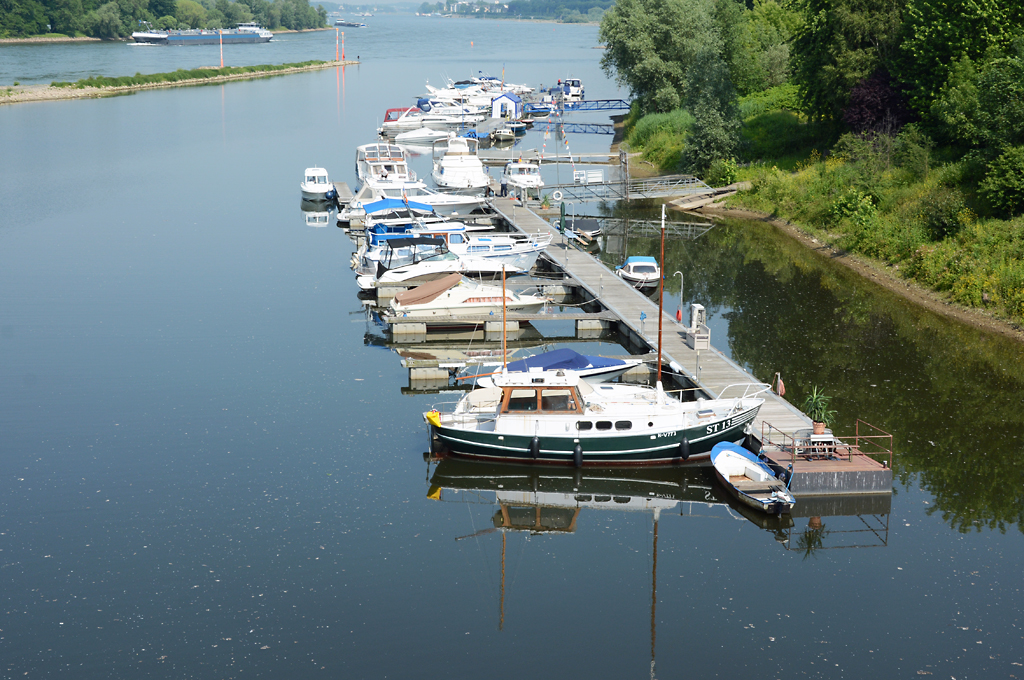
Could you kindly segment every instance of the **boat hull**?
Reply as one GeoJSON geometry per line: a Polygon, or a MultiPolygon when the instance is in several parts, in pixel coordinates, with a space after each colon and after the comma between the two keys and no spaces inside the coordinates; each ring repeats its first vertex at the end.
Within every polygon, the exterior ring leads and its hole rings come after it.
{"type": "Polygon", "coordinates": [[[447,426],[443,420],[440,426],[432,425],[434,433],[452,455],[487,460],[547,464],[575,465],[574,450],[577,443],[581,446],[583,466],[632,465],[662,464],[682,461],[689,462],[707,462],[713,445],[721,441],[738,442],[745,437],[744,427],[756,416],[758,408],[753,408],[739,415],[690,428],[667,432],[619,434],[606,432],[585,436],[581,433],[563,436],[545,435],[539,437],[539,452],[535,459],[532,454],[532,436],[489,431],[467,430],[447,426]],[[684,459],[682,443],[684,438],[688,441],[688,456],[684,459]]]}
{"type": "Polygon", "coordinates": [[[728,491],[734,498],[744,505],[759,511],[770,514],[779,514],[790,513],[793,506],[789,502],[782,500],[761,500],[744,493],[738,489],[730,482],[716,469],[715,473],[718,480],[728,491]]]}
{"type": "Polygon", "coordinates": [[[206,45],[235,44],[268,43],[273,36],[262,36],[258,34],[245,32],[220,35],[214,32],[187,34],[176,35],[172,34],[164,36],[148,34],[133,34],[133,40],[138,43],[147,44],[176,46],[191,45],[206,45]]]}

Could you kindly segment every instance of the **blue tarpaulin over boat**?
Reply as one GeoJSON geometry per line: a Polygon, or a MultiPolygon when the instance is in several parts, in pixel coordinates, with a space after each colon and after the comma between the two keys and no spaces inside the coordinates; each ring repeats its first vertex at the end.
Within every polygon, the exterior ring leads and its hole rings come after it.
{"type": "Polygon", "coordinates": [[[363,205],[363,209],[368,214],[393,210],[412,209],[429,213],[433,212],[433,208],[429,205],[411,201],[405,201],[401,199],[393,198],[387,198],[363,205]]]}
{"type": "Polygon", "coordinates": [[[539,368],[543,370],[555,370],[559,369],[578,370],[616,366],[624,364],[623,360],[584,355],[578,353],[571,349],[564,348],[509,363],[507,367],[509,372],[528,372],[530,368],[539,368]]]}

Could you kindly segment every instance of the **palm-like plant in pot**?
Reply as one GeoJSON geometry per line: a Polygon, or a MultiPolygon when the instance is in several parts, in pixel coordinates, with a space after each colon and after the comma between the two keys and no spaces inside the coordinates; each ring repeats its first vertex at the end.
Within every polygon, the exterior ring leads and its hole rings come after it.
{"type": "Polygon", "coordinates": [[[832,397],[826,395],[814,386],[803,402],[802,409],[813,421],[813,430],[814,434],[819,435],[824,434],[825,428],[830,426],[838,412],[829,408],[832,397]]]}

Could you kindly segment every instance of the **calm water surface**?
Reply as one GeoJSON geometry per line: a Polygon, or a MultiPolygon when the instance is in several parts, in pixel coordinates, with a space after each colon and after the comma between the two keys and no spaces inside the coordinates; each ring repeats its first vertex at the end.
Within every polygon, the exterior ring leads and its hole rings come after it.
{"type": "MultiPolygon", "coordinates": [[[[581,74],[591,97],[622,95],[599,71],[594,27],[373,18],[400,39],[367,41],[361,67],[219,86],[159,91],[109,99],[0,107],[0,667],[3,677],[542,677],[645,678],[656,677],[858,677],[1023,677],[1021,404],[1024,370],[1019,346],[914,309],[757,224],[723,223],[695,241],[671,242],[667,270],[685,272],[687,298],[709,306],[717,346],[765,380],[781,370],[795,400],[816,383],[835,395],[841,431],[859,416],[896,434],[896,482],[891,504],[811,506],[783,524],[748,519],[726,504],[704,470],[564,475],[460,464],[426,465],[421,411],[454,395],[409,394],[407,374],[363,313],[348,262],[353,246],[340,230],[305,227],[296,186],[303,168],[318,162],[351,183],[353,146],[370,141],[383,109],[408,102],[426,81],[483,70],[533,84],[581,74]],[[497,531],[495,527],[536,528],[536,511],[514,496],[535,488],[546,495],[541,531],[497,531]]],[[[122,73],[123,59],[164,58],[157,50],[101,45],[39,79],[69,79],[122,50],[101,72],[122,73]]],[[[654,252],[654,240],[635,235],[606,245],[603,258],[654,252]]],[[[569,137],[574,151],[607,149],[608,137],[569,137]]],[[[679,287],[670,277],[670,310],[679,287]]],[[[544,144],[535,131],[526,146],[544,144]]]]}

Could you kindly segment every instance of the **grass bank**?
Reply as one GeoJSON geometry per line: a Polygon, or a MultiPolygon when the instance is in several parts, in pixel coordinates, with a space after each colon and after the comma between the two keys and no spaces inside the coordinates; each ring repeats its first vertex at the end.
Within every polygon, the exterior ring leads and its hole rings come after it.
{"type": "Polygon", "coordinates": [[[203,68],[166,73],[117,77],[94,76],[74,82],[54,81],[50,86],[38,85],[0,88],[0,104],[110,96],[144,90],[171,87],[215,84],[239,80],[290,74],[359,63],[355,61],[332,62],[309,61],[297,63],[217,68],[203,68]]]}
{"type": "Polygon", "coordinates": [[[220,78],[226,76],[269,74],[282,71],[297,70],[305,70],[312,67],[318,68],[334,64],[334,62],[314,61],[275,65],[262,65],[218,68],[200,68],[188,70],[181,69],[167,73],[145,74],[137,73],[133,76],[114,77],[94,76],[73,82],[53,81],[50,86],[57,88],[92,88],[125,87],[166,83],[171,84],[220,78]]]}

